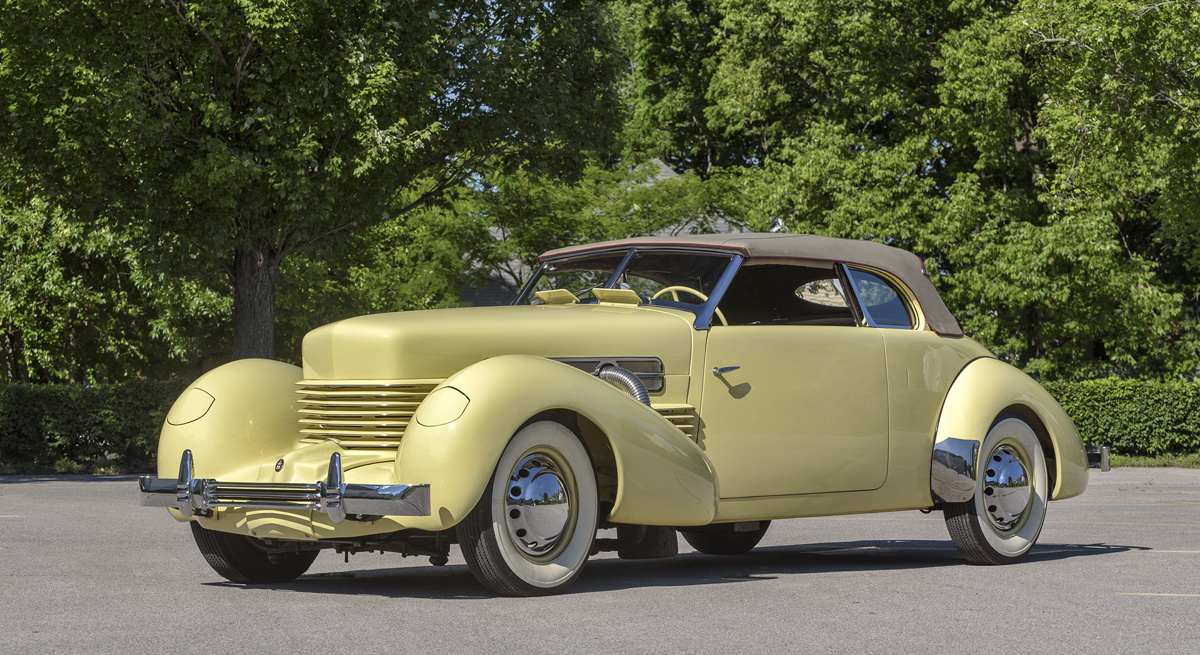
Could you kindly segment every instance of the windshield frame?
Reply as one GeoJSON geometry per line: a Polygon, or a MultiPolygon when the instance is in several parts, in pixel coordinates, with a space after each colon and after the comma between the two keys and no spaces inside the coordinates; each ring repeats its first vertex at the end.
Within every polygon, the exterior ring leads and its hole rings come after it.
{"type": "Polygon", "coordinates": [[[617,288],[617,284],[638,254],[654,253],[658,254],[669,253],[710,255],[729,258],[724,271],[718,277],[717,281],[705,302],[697,306],[689,303],[678,303],[664,302],[656,306],[683,310],[696,315],[693,325],[694,329],[709,329],[715,309],[733,277],[745,259],[744,255],[736,250],[720,248],[700,248],[673,246],[622,246],[609,249],[599,249],[539,261],[538,267],[512,304],[517,305],[528,304],[528,299],[549,264],[626,251],[620,262],[614,269],[602,288],[617,288]]]}

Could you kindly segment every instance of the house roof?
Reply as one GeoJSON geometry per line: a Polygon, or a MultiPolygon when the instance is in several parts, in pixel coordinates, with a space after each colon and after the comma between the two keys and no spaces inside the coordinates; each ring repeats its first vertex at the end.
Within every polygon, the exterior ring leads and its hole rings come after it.
{"type": "Polygon", "coordinates": [[[562,248],[543,253],[538,260],[621,247],[670,247],[711,248],[737,251],[752,261],[758,259],[789,259],[856,264],[876,268],[891,274],[909,288],[921,306],[927,323],[935,332],[948,336],[962,336],[961,328],[932,285],[921,259],[911,252],[871,241],[843,239],[803,234],[749,233],[636,237],[562,248]]]}

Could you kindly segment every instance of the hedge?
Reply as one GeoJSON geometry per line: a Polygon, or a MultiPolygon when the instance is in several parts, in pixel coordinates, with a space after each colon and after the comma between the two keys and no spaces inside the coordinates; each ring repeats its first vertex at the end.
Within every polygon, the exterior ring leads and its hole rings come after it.
{"type": "Polygon", "coordinates": [[[1200,453],[1200,382],[1154,382],[1135,380],[1100,379],[1080,382],[1044,382],[1043,386],[1055,397],[1076,425],[1085,443],[1110,446],[1114,454],[1137,456],[1181,455],[1200,453]]]}
{"type": "MultiPolygon", "coordinates": [[[[0,473],[79,473],[136,471],[152,468],[159,430],[173,401],[186,388],[187,381],[137,381],[101,386],[0,384],[0,473]]],[[[1043,384],[1071,416],[1086,443],[1110,446],[1115,454],[1141,456],[1200,454],[1200,382],[1149,382],[1133,380],[1105,379],[1081,382],[1048,382],[1043,384]]]]}
{"type": "Polygon", "coordinates": [[[0,473],[72,473],[119,472],[145,470],[152,467],[159,432],[171,404],[187,385],[187,381],[132,381],[110,385],[90,386],[64,384],[60,385],[0,384],[0,473]]]}

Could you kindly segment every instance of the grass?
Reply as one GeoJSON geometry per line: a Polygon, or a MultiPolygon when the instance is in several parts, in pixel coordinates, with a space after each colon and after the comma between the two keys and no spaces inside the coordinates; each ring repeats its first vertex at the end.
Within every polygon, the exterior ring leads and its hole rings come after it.
{"type": "Polygon", "coordinates": [[[1114,454],[1110,456],[1110,465],[1116,467],[1167,467],[1190,468],[1200,468],[1200,452],[1190,454],[1179,454],[1155,456],[1128,456],[1114,454]]]}

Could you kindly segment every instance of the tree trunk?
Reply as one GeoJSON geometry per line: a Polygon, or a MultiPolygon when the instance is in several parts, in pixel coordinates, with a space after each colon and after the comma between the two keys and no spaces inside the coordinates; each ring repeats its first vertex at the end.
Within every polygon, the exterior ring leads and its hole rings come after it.
{"type": "Polygon", "coordinates": [[[271,253],[264,247],[251,250],[239,250],[235,255],[234,302],[234,322],[233,359],[256,358],[274,358],[274,313],[275,287],[278,265],[271,253]]]}

